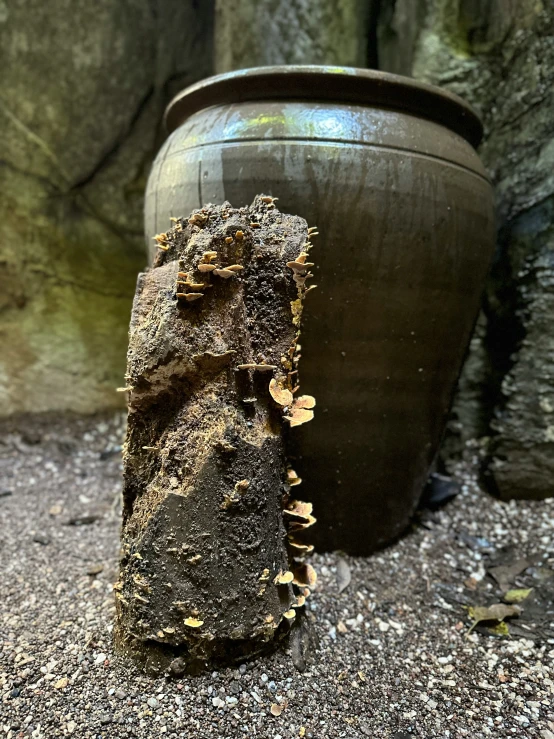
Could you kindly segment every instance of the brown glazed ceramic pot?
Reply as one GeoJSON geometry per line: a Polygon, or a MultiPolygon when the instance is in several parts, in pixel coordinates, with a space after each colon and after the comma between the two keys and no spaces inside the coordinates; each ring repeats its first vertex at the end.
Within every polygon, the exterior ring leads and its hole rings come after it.
{"type": "Polygon", "coordinates": [[[296,430],[298,456],[294,467],[304,480],[301,497],[313,501],[318,524],[312,531],[320,549],[339,548],[354,554],[366,554],[398,536],[410,521],[440,442],[451,400],[475,319],[494,243],[493,191],[475,149],[483,132],[478,118],[461,99],[445,91],[404,78],[373,71],[344,68],[292,66],[244,70],[214,77],[186,89],[167,107],[166,124],[171,134],[155,160],[146,195],[146,230],[148,239],[169,227],[169,217],[184,215],[203,205],[228,200],[235,207],[249,204],[258,192],[277,196],[280,211],[301,215],[321,232],[313,252],[316,288],[307,299],[302,337],[301,389],[317,397],[316,419],[296,430]]]}

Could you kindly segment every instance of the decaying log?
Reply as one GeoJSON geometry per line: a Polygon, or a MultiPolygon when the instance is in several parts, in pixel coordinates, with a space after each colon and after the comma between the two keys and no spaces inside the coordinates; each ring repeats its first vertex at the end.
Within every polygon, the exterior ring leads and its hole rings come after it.
{"type": "Polygon", "coordinates": [[[231,662],[259,652],[286,633],[316,581],[313,568],[300,560],[312,549],[301,540],[303,530],[315,521],[310,504],[295,500],[292,492],[300,481],[286,463],[286,438],[289,428],[312,419],[315,399],[298,394],[299,327],[310,264],[311,231],[303,219],[279,213],[271,197],[259,195],[250,207],[207,206],[187,219],[176,219],[171,231],[157,236],[158,253],[152,269],[140,275],[132,313],[126,378],[129,414],[124,457],[124,504],[120,579],[115,585],[117,608],[116,644],[151,671],[197,669],[210,662],[231,662]]]}

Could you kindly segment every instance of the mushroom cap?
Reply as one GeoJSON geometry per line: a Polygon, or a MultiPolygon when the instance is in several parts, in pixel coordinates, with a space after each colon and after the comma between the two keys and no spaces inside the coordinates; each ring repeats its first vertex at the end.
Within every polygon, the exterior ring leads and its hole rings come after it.
{"type": "Polygon", "coordinates": [[[283,514],[292,517],[296,517],[308,520],[313,510],[313,504],[310,502],[306,502],[298,500],[291,500],[283,511],[283,514]]]}
{"type": "Polygon", "coordinates": [[[299,260],[296,260],[285,263],[287,264],[285,265],[295,271],[301,272],[305,272],[310,268],[314,266],[314,263],[302,262],[297,261],[299,260]]]}
{"type": "Polygon", "coordinates": [[[244,269],[243,265],[235,264],[228,266],[224,269],[231,271],[236,272],[240,271],[244,269]]]}
{"type": "Polygon", "coordinates": [[[268,371],[278,369],[275,365],[250,363],[245,364],[237,365],[237,369],[244,370],[249,370],[251,369],[257,371],[268,371]]]}
{"type": "Polygon", "coordinates": [[[314,546],[306,544],[297,541],[292,537],[288,536],[289,546],[295,550],[298,556],[306,555],[311,554],[314,550],[314,546]]]}
{"type": "Polygon", "coordinates": [[[293,604],[293,608],[299,608],[304,606],[306,601],[306,596],[299,594],[297,597],[297,602],[293,604]]]}
{"type": "Polygon", "coordinates": [[[288,571],[282,572],[282,571],[274,578],[274,583],[278,585],[283,585],[291,583],[294,579],[294,575],[292,571],[288,571]]]}
{"type": "Polygon", "coordinates": [[[287,468],[287,484],[292,487],[301,484],[302,480],[292,468],[287,468]]]}
{"type": "Polygon", "coordinates": [[[313,409],[316,404],[316,400],[313,396],[309,395],[303,395],[295,399],[293,403],[293,408],[306,409],[313,409]]]}
{"type": "Polygon", "coordinates": [[[214,269],[213,274],[223,278],[224,279],[228,279],[234,275],[235,273],[231,270],[224,268],[218,268],[214,269]]]}
{"type": "Polygon", "coordinates": [[[288,610],[282,615],[287,619],[292,621],[296,616],[296,611],[292,608],[288,610]]]}
{"type": "Polygon", "coordinates": [[[317,574],[314,568],[309,563],[301,563],[294,571],[294,578],[293,583],[298,586],[303,587],[307,587],[311,590],[314,588],[317,582],[317,574]]]}
{"type": "Polygon", "coordinates": [[[275,402],[282,406],[288,406],[292,404],[293,400],[293,396],[289,389],[283,388],[275,378],[272,378],[269,384],[269,391],[271,396],[275,402]]]}
{"type": "Polygon", "coordinates": [[[198,213],[193,213],[189,219],[188,218],[188,223],[192,225],[196,224],[198,222],[205,223],[208,217],[208,215],[204,213],[200,212],[196,212],[198,213]]]}
{"type": "Polygon", "coordinates": [[[184,294],[180,293],[177,294],[178,297],[184,297],[187,302],[192,302],[201,298],[204,297],[203,293],[193,292],[192,293],[188,293],[184,294]]]}
{"type": "Polygon", "coordinates": [[[289,416],[284,416],[290,423],[291,427],[297,426],[310,421],[314,418],[314,411],[302,408],[297,408],[293,407],[289,412],[289,416]]]}
{"type": "Polygon", "coordinates": [[[310,527],[316,523],[317,519],[312,515],[308,515],[300,520],[292,519],[289,523],[289,529],[291,532],[303,530],[310,527]]]}
{"type": "Polygon", "coordinates": [[[198,270],[201,272],[208,272],[216,270],[216,265],[204,263],[201,263],[197,265],[198,270]]]}
{"type": "Polygon", "coordinates": [[[189,627],[193,628],[197,628],[203,625],[204,622],[195,618],[191,617],[184,619],[184,624],[189,627]]]}

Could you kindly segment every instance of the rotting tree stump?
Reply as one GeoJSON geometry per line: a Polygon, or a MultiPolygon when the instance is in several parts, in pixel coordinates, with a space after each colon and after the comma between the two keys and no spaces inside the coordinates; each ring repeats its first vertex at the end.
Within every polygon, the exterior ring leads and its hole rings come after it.
{"type": "Polygon", "coordinates": [[[279,213],[271,197],[258,195],[251,206],[234,210],[229,203],[196,210],[189,219],[174,219],[173,229],[156,237],[159,249],[153,267],[139,277],[132,313],[126,377],[129,415],[124,455],[124,502],[120,578],[115,587],[117,607],[116,644],[151,672],[196,670],[210,663],[234,662],[261,652],[286,634],[314,585],[316,574],[303,559],[313,548],[302,540],[302,531],[314,522],[310,504],[295,500],[291,489],[301,481],[287,464],[286,444],[289,428],[312,419],[315,399],[298,395],[299,334],[303,300],[306,294],[312,231],[303,219],[279,213]]]}

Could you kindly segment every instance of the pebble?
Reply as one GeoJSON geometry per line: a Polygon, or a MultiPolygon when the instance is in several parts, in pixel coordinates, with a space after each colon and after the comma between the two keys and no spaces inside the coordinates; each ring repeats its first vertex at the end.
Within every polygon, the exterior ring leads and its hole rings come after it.
{"type": "Polygon", "coordinates": [[[44,546],[48,545],[50,542],[50,538],[46,535],[42,533],[39,532],[34,534],[33,539],[32,537],[33,542],[40,544],[44,546]]]}

